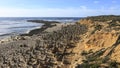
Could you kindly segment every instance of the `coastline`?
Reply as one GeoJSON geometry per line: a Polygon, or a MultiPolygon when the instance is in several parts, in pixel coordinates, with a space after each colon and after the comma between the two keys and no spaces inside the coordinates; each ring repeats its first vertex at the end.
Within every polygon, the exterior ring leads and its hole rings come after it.
{"type": "MultiPolygon", "coordinates": [[[[34,67],[35,66],[34,63],[34,59],[36,64],[36,59],[41,61],[38,62],[42,63],[43,62],[47,62],[47,63],[43,63],[43,66],[42,65],[41,68],[49,68],[45,66],[51,66],[51,68],[52,68],[51,63],[53,65],[57,65],[59,64],[60,66],[64,66],[64,64],[60,64],[57,62],[63,58],[58,58],[58,61],[56,57],[61,55],[57,55],[56,52],[58,53],[58,52],[62,54],[62,52],[60,52],[65,50],[67,45],[65,44],[69,43],[65,40],[71,41],[72,44],[75,44],[70,40],[78,40],[76,39],[77,35],[82,34],[86,32],[86,27],[83,25],[77,25],[76,23],[72,24],[74,23],[53,23],[49,24],[49,25],[47,24],[43,25],[42,30],[40,29],[36,29],[31,31],[31,32],[39,30],[41,30],[41,33],[44,33],[39,35],[39,32],[38,34],[34,34],[30,36],[31,35],[18,36],[14,37],[13,40],[14,41],[3,42],[3,44],[0,44],[0,55],[5,56],[5,58],[12,59],[13,59],[9,61],[14,61],[14,56],[16,61],[17,58],[18,62],[20,59],[21,67],[24,68],[28,67],[29,68],[32,63],[34,67]],[[60,51],[58,51],[54,50],[54,47],[57,49],[58,46],[59,49],[59,46],[60,44],[61,49],[60,47],[60,51]],[[56,44],[56,42],[61,43],[59,44],[57,45],[56,44]],[[55,45],[56,46],[51,47],[51,45],[55,45]],[[75,35],[71,34],[74,33],[75,35]],[[48,62],[49,63],[51,64],[47,64],[48,62]],[[77,31],[80,30],[82,31],[77,31]],[[46,61],[49,60],[51,61],[46,61]],[[23,61],[23,65],[22,63],[23,61]],[[75,28],[76,27],[78,28],[75,28]],[[70,38],[71,37],[73,38],[70,38]],[[28,61],[25,61],[26,60],[28,61]]],[[[68,48],[75,47],[74,45],[71,45],[69,46],[68,47],[68,48]]],[[[11,64],[16,64],[13,62],[8,66],[11,66],[11,64]]],[[[4,63],[4,61],[0,62],[3,63],[4,63]]],[[[67,59],[63,59],[64,61],[67,59]]],[[[40,68],[40,67],[36,67],[36,68],[40,68]]],[[[20,62],[15,63],[17,64],[20,62]]],[[[0,64],[3,65],[5,64],[0,64]]],[[[70,55],[72,55],[71,53],[70,55]]]]}
{"type": "Polygon", "coordinates": [[[48,28],[56,26],[56,24],[60,23],[61,22],[54,21],[50,21],[38,20],[28,20],[28,22],[39,23],[40,23],[44,24],[40,27],[36,27],[35,29],[30,30],[27,32],[23,34],[20,34],[20,36],[31,36],[36,34],[40,34],[41,33],[48,28]]]}
{"type": "Polygon", "coordinates": [[[26,33],[21,34],[12,36],[8,36],[1,38],[0,39],[0,44],[4,43],[8,43],[13,41],[22,40],[20,39],[25,39],[26,35],[27,37],[27,38],[31,36],[36,35],[43,33],[44,33],[45,30],[49,28],[51,28],[57,26],[57,24],[62,24],[62,23],[55,21],[51,21],[37,20],[30,20],[27,22],[40,23],[44,25],[40,26],[39,26],[33,29],[26,31],[26,33]]]}
{"type": "Polygon", "coordinates": [[[97,67],[107,67],[107,68],[111,67],[111,63],[115,63],[115,66],[113,64],[112,67],[113,67],[118,66],[120,62],[120,58],[119,60],[120,54],[120,30],[118,30],[120,25],[120,20],[116,18],[112,17],[109,17],[109,16],[105,19],[106,15],[100,22],[101,15],[100,18],[95,17],[91,19],[87,18],[81,20],[77,22],[73,23],[52,23],[47,26],[48,25],[45,25],[42,27],[44,31],[42,31],[41,29],[33,30],[31,31],[35,33],[34,35],[32,32],[32,35],[17,36],[12,38],[12,42],[11,39],[7,42],[3,42],[3,44],[0,44],[0,66],[4,68],[4,67],[11,68],[9,67],[22,68],[57,68],[55,67],[62,68],[81,68],[79,67],[85,68],[86,66],[86,60],[87,62],[87,67],[88,65],[91,67],[98,65],[97,67]],[[42,32],[38,32],[37,30],[41,30],[41,31],[42,32]],[[105,62],[102,61],[106,60],[105,61],[105,62]],[[102,65],[105,64],[105,66],[102,65]],[[98,20],[100,21],[95,21],[98,20]],[[107,57],[107,61],[106,59],[107,57]],[[92,66],[91,64],[92,62],[92,66]]]}
{"type": "MultiPolygon", "coordinates": [[[[56,21],[50,22],[52,21],[49,22],[48,20],[47,23],[42,23],[43,25],[41,27],[37,27],[33,29],[26,32],[26,33],[12,36],[8,36],[1,39],[0,40],[0,44],[5,44],[17,41],[22,40],[28,39],[33,39],[34,35],[36,38],[36,36],[40,36],[39,35],[48,33],[60,30],[62,28],[68,25],[73,25],[76,23],[65,23],[57,22],[56,24],[56,21]],[[31,37],[32,37],[33,38],[31,38],[31,37]]],[[[35,23],[40,23],[42,22],[32,22],[35,23]]]]}

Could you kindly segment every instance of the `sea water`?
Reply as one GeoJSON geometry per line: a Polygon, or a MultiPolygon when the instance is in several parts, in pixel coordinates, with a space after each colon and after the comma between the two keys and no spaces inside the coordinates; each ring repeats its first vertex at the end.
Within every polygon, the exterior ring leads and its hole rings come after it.
{"type": "Polygon", "coordinates": [[[80,19],[81,18],[75,17],[77,18],[71,17],[0,17],[0,38],[8,36],[12,36],[21,34],[25,33],[30,30],[37,28],[35,27],[40,27],[44,24],[39,23],[27,22],[27,20],[41,20],[54,21],[58,21],[63,23],[67,23],[74,22],[80,19]]]}

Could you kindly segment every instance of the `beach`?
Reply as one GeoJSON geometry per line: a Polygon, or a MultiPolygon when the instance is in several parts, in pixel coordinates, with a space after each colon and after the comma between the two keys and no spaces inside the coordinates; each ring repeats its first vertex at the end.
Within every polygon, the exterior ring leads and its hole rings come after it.
{"type": "Polygon", "coordinates": [[[2,39],[1,38],[0,43],[4,43],[11,42],[16,40],[20,40],[25,38],[28,37],[26,38],[30,37],[29,38],[33,36],[34,35],[38,36],[38,35],[46,33],[55,31],[60,30],[63,26],[67,26],[69,24],[74,24],[72,23],[62,23],[55,21],[51,21],[37,20],[27,20],[30,22],[37,23],[40,24],[38,23],[42,24],[43,24],[43,25],[28,31],[26,33],[17,35],[16,36],[14,35],[15,36],[10,36],[2,39]],[[35,22],[33,22],[33,21],[34,21],[35,22]],[[38,22],[36,22],[36,21],[37,21],[38,22]]]}
{"type": "Polygon", "coordinates": [[[3,37],[15,36],[20,34],[24,34],[29,32],[34,29],[41,28],[41,27],[45,22],[43,21],[55,21],[64,23],[68,23],[76,21],[80,19],[78,16],[78,18],[76,17],[77,18],[67,17],[0,17],[0,39],[5,38],[3,37]],[[28,21],[31,20],[44,20],[39,23],[36,22],[36,23],[32,21],[28,21]]]}
{"type": "MultiPolygon", "coordinates": [[[[33,63],[34,65],[33,60],[36,60],[32,58],[32,54],[35,58],[35,54],[37,55],[36,57],[40,59],[38,60],[42,60],[39,62],[43,63],[48,61],[45,60],[50,59],[54,60],[53,61],[49,61],[53,64],[56,64],[55,59],[56,58],[52,58],[53,53],[52,55],[51,50],[52,49],[49,49],[45,48],[49,46],[47,45],[45,45],[45,37],[49,36],[52,33],[57,32],[62,29],[62,28],[67,26],[70,25],[71,25],[71,26],[75,24],[76,23],[62,23],[56,22],[58,23],[51,21],[53,22],[46,21],[49,23],[44,23],[44,25],[40,28],[32,30],[29,33],[25,34],[24,34],[17,36],[12,37],[8,39],[3,39],[5,40],[1,41],[0,48],[0,55],[5,57],[1,58],[3,57],[0,57],[1,60],[4,60],[0,62],[0,65],[0,66],[6,66],[7,68],[6,64],[9,63],[15,65],[17,64],[15,63],[11,60],[12,58],[15,61],[21,60],[19,61],[23,63],[20,63],[20,67],[25,68],[27,67],[30,68],[32,63],[33,66],[33,63]],[[29,53],[32,53],[31,50],[34,50],[35,48],[35,53],[31,54],[29,53]],[[26,62],[22,57],[24,56],[25,59],[26,57],[26,62]],[[4,63],[5,60],[5,64],[4,64],[1,65],[1,63],[4,63]],[[41,47],[40,48],[40,49],[37,48],[41,47]],[[48,57],[50,58],[47,58],[48,57]],[[10,62],[9,60],[10,59],[10,62]],[[29,66],[26,66],[27,65],[29,66]]],[[[43,68],[45,66],[46,64],[41,68],[43,68]]],[[[37,67],[35,68],[39,68],[41,67],[37,67]]],[[[12,68],[15,67],[14,65],[12,68]]]]}
{"type": "MultiPolygon", "coordinates": [[[[40,21],[38,22],[35,21],[37,20],[32,20],[28,22],[31,22],[40,24],[44,24],[43,25],[36,28],[30,30],[23,34],[15,35],[17,36],[13,35],[15,36],[10,36],[2,38],[0,41],[0,43],[4,43],[13,41],[18,40],[20,40],[21,37],[26,36],[30,36],[40,34],[48,31],[50,31],[46,29],[48,29],[56,26],[57,27],[60,27],[57,25],[61,25],[62,27],[62,23],[54,21],[51,22],[51,21],[38,20],[36,21],[40,21]],[[36,22],[32,22],[34,21],[36,22]],[[42,22],[41,23],[41,21],[42,21],[42,22]]],[[[58,29],[59,29],[60,28],[58,28],[58,29]]],[[[53,28],[53,30],[54,30],[54,29],[53,28]]]]}

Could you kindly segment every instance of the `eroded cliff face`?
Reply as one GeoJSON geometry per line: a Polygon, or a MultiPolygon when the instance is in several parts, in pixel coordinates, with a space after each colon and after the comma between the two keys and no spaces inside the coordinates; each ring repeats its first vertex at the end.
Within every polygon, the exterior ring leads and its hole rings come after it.
{"type": "Polygon", "coordinates": [[[87,50],[91,50],[89,49],[98,50],[100,48],[107,48],[113,45],[116,41],[118,37],[119,36],[115,33],[111,32],[103,32],[99,31],[91,35],[90,36],[89,38],[88,36],[84,43],[86,51],[87,50]]]}
{"type": "Polygon", "coordinates": [[[119,24],[120,22],[116,21],[118,22],[112,22],[112,19],[111,21],[101,22],[97,21],[93,21],[89,19],[82,19],[84,20],[80,20],[80,21],[76,23],[80,24],[84,24],[88,26],[88,28],[89,28],[87,33],[83,35],[81,35],[82,37],[82,41],[81,41],[78,43],[77,44],[78,46],[82,46],[82,49],[78,51],[80,52],[78,53],[84,54],[86,55],[82,55],[82,58],[80,62],[80,65],[78,65],[78,68],[80,67],[84,67],[85,64],[89,63],[88,64],[88,65],[92,64],[96,64],[96,63],[100,64],[97,66],[105,67],[109,67],[111,62],[116,63],[114,64],[120,63],[120,54],[119,56],[120,52],[120,35],[119,24]],[[109,58],[109,60],[106,60],[107,61],[103,63],[103,61],[100,60],[104,60],[107,58],[109,58]],[[118,23],[115,25],[110,25],[114,23],[118,23]],[[96,58],[94,59],[93,59],[92,58],[96,58]],[[89,56],[90,58],[88,58],[89,56]],[[91,59],[93,60],[91,61],[91,59]],[[101,59],[99,60],[97,59],[101,59]],[[83,63],[84,65],[82,65],[83,63]],[[84,62],[85,61],[87,62],[84,62]]]}

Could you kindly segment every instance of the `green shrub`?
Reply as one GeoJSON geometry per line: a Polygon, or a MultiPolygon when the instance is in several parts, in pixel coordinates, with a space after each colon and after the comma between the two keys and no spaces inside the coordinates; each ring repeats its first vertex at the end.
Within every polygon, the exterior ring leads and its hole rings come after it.
{"type": "Polygon", "coordinates": [[[84,56],[88,54],[88,52],[84,50],[81,52],[82,57],[83,56],[84,56]]]}

